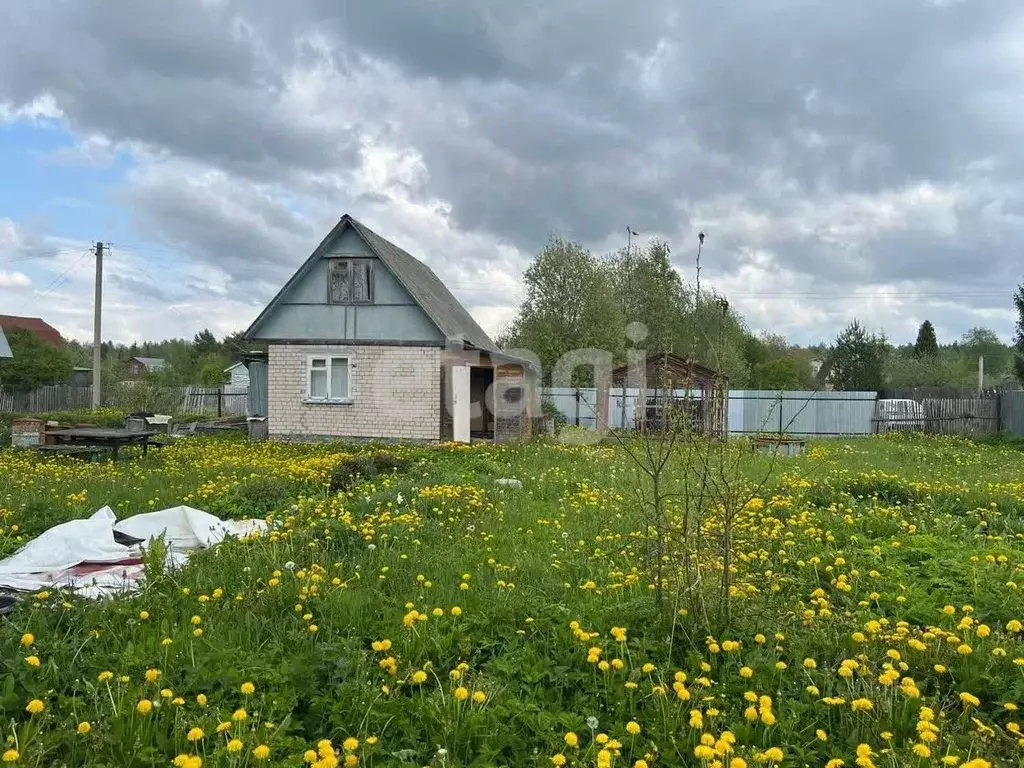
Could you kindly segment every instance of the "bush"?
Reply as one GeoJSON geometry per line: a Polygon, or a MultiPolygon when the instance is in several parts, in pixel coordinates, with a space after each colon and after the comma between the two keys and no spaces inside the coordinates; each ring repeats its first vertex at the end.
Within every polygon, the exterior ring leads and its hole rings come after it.
{"type": "Polygon", "coordinates": [[[405,469],[409,465],[409,460],[387,453],[381,453],[372,455],[364,454],[349,457],[338,464],[331,472],[329,489],[333,493],[349,490],[360,480],[371,479],[381,474],[387,474],[405,469]]]}
{"type": "Polygon", "coordinates": [[[291,503],[297,494],[297,489],[293,483],[270,476],[251,476],[230,492],[223,500],[221,505],[230,516],[251,517],[264,517],[269,513],[281,510],[291,503]]]}

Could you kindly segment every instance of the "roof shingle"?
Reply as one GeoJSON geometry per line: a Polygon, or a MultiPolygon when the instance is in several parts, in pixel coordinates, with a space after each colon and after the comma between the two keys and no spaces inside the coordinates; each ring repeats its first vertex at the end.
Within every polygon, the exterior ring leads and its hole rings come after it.
{"type": "Polygon", "coordinates": [[[0,328],[8,330],[19,329],[30,331],[43,340],[55,346],[63,346],[64,341],[59,331],[38,317],[27,317],[7,315],[0,315],[0,328]]]}

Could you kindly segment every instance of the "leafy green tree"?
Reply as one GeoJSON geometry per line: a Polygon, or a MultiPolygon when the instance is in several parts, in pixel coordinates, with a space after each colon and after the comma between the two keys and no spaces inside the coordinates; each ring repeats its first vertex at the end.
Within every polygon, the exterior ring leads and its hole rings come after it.
{"type": "Polygon", "coordinates": [[[14,357],[0,359],[0,387],[12,393],[23,393],[31,391],[42,385],[66,383],[70,382],[73,366],[70,357],[64,350],[48,343],[29,331],[22,329],[4,331],[14,357]]]}
{"type": "Polygon", "coordinates": [[[881,389],[884,382],[884,366],[888,348],[887,342],[884,337],[868,332],[855,318],[837,338],[831,352],[831,380],[837,390],[855,390],[868,391],[881,389]]]}
{"type": "Polygon", "coordinates": [[[966,387],[971,385],[971,373],[964,368],[960,354],[952,348],[942,348],[933,355],[918,356],[915,347],[907,347],[894,352],[888,356],[885,366],[886,382],[894,387],[948,386],[955,387],[966,387]]]}
{"type": "Polygon", "coordinates": [[[925,320],[920,326],[914,348],[914,354],[918,357],[934,357],[938,352],[938,345],[935,330],[933,326],[929,320],[925,320]]]}
{"type": "Polygon", "coordinates": [[[208,329],[204,329],[195,335],[192,346],[192,356],[196,361],[212,354],[216,354],[220,352],[220,345],[213,333],[208,329]]]}
{"type": "Polygon", "coordinates": [[[794,357],[786,356],[767,360],[757,364],[752,368],[750,376],[750,386],[755,389],[766,390],[797,390],[801,388],[806,378],[805,365],[794,357]]]}
{"type": "Polygon", "coordinates": [[[986,379],[997,381],[1002,380],[1010,369],[1014,351],[1005,344],[993,330],[982,327],[974,327],[963,335],[958,345],[961,358],[961,366],[967,386],[972,386],[977,380],[978,357],[983,357],[986,379]]]}
{"type": "Polygon", "coordinates": [[[199,371],[199,383],[205,387],[217,387],[225,384],[228,378],[224,371],[228,364],[228,360],[224,355],[208,355],[200,360],[199,371]]]}
{"type": "Polygon", "coordinates": [[[669,245],[652,239],[646,248],[634,248],[628,252],[623,250],[605,262],[604,268],[627,323],[642,322],[649,333],[642,343],[643,347],[651,352],[673,351],[676,333],[676,321],[683,310],[685,302],[683,282],[671,262],[669,245]]]}
{"type": "MultiPolygon", "coordinates": [[[[565,353],[575,349],[592,348],[605,349],[617,355],[623,348],[625,322],[622,311],[606,272],[590,252],[578,243],[553,237],[524,273],[526,297],[511,327],[503,340],[505,346],[528,349],[540,358],[545,377],[550,377],[556,363],[565,353]]],[[[574,372],[574,384],[581,386],[593,385],[593,372],[581,367],[574,372]]]]}
{"type": "Polygon", "coordinates": [[[1014,351],[1012,368],[1014,375],[1021,386],[1024,386],[1024,283],[1021,283],[1014,295],[1013,300],[1018,316],[1015,326],[1014,351]]]}

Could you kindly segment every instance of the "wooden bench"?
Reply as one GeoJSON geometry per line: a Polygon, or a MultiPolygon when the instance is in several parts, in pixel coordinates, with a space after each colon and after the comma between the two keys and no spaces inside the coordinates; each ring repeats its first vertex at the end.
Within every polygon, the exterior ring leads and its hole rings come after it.
{"type": "Polygon", "coordinates": [[[782,436],[778,437],[768,436],[759,436],[752,439],[751,447],[752,451],[759,451],[771,455],[794,457],[803,454],[807,442],[805,439],[782,436]]]}
{"type": "Polygon", "coordinates": [[[64,445],[44,445],[36,445],[36,450],[44,453],[56,455],[76,456],[84,458],[94,459],[106,456],[112,454],[112,449],[108,447],[100,446],[64,445]]]}

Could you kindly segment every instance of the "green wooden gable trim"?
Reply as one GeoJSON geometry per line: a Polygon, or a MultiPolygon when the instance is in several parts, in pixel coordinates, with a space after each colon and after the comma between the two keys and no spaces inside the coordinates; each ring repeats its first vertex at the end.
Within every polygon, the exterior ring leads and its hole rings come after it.
{"type": "Polygon", "coordinates": [[[245,335],[248,340],[254,338],[261,327],[282,303],[288,294],[314,267],[321,260],[330,254],[332,245],[349,227],[359,236],[378,260],[385,266],[446,339],[460,340],[465,344],[482,350],[497,351],[495,344],[430,268],[403,250],[353,218],[346,213],[265,308],[247,330],[245,335]]]}

